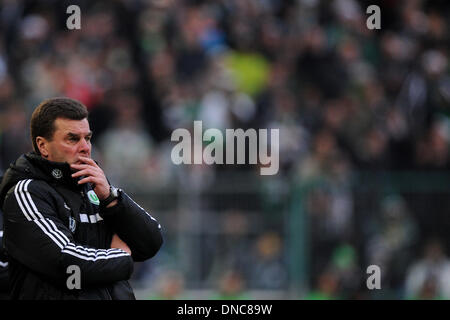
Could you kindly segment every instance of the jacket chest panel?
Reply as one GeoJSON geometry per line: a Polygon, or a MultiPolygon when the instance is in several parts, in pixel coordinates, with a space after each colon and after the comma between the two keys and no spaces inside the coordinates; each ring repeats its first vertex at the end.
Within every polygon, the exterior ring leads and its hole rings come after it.
{"type": "Polygon", "coordinates": [[[71,232],[76,242],[80,244],[100,248],[108,248],[108,238],[106,228],[104,221],[99,214],[98,206],[92,202],[91,196],[82,191],[78,193],[70,190],[63,190],[57,189],[60,196],[58,210],[61,219],[71,232]]]}

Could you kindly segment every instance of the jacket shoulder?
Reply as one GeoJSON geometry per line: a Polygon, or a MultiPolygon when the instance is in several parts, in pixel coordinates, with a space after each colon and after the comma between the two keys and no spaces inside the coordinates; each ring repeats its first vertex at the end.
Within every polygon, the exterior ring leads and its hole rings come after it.
{"type": "Polygon", "coordinates": [[[54,197],[55,193],[54,189],[45,181],[41,180],[29,179],[24,179],[19,181],[10,187],[7,193],[5,198],[4,209],[6,209],[7,205],[12,199],[12,197],[18,199],[22,199],[31,195],[39,198],[43,200],[51,201],[54,197]]]}
{"type": "Polygon", "coordinates": [[[37,179],[23,179],[21,180],[20,180],[11,187],[8,192],[9,193],[15,190],[15,189],[20,190],[31,192],[35,194],[43,194],[51,192],[54,190],[46,181],[37,179]]]}

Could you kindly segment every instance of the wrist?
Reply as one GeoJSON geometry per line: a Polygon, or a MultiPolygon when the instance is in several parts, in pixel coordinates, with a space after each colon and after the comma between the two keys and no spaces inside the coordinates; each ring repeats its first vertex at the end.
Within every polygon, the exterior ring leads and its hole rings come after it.
{"type": "Polygon", "coordinates": [[[115,200],[114,200],[110,203],[107,205],[106,204],[106,208],[110,208],[116,205],[117,205],[118,201],[116,198],[115,200]]]}
{"type": "Polygon", "coordinates": [[[110,192],[108,196],[105,199],[101,200],[100,201],[100,207],[105,208],[109,208],[117,204],[118,200],[120,196],[121,190],[111,185],[110,186],[110,192]]]}

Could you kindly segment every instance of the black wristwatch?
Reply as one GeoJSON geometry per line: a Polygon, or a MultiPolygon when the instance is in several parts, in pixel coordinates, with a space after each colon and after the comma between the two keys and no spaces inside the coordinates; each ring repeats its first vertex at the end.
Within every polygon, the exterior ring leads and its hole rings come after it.
{"type": "Polygon", "coordinates": [[[104,200],[100,200],[100,206],[104,208],[106,208],[110,203],[119,198],[119,196],[121,191],[122,190],[111,185],[110,186],[110,195],[106,198],[104,200]]]}

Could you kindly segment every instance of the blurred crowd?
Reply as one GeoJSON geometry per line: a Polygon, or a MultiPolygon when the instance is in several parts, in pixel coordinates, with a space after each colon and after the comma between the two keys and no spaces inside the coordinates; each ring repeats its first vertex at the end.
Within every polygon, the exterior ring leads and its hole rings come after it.
{"type": "MultiPolygon", "coordinates": [[[[89,108],[95,155],[115,183],[133,186],[152,184],[162,186],[182,182],[185,188],[212,189],[219,174],[244,171],[258,175],[258,166],[174,166],[171,162],[171,132],[177,128],[191,128],[194,120],[203,120],[203,128],[280,128],[280,170],[278,178],[282,186],[294,184],[309,185],[303,205],[309,221],[309,290],[294,298],[326,299],[341,298],[450,298],[450,282],[448,192],[418,194],[401,191],[387,195],[370,187],[370,181],[384,172],[444,172],[450,170],[450,51],[450,6],[447,1],[341,0],[326,1],[316,0],[116,0],[112,1],[2,0],[0,7],[0,167],[3,172],[21,153],[30,150],[28,123],[31,112],[42,99],[55,96],[67,96],[81,101],[89,108]],[[368,291],[366,287],[366,266],[378,264],[382,271],[382,290],[368,291]],[[368,30],[366,8],[373,3],[381,7],[381,30],[368,30]],[[81,30],[68,30],[66,9],[71,3],[81,7],[81,30]],[[368,173],[368,180],[359,178],[361,173],[368,173]]],[[[224,271],[213,264],[211,273],[222,297],[247,297],[244,287],[286,290],[290,283],[283,230],[269,230],[245,248],[230,244],[235,256],[255,262],[253,271],[230,267],[224,271]],[[246,249],[254,253],[246,258],[246,249]]],[[[162,282],[159,298],[179,297],[184,287],[183,272],[171,270],[167,275],[159,275],[162,282]]]]}

